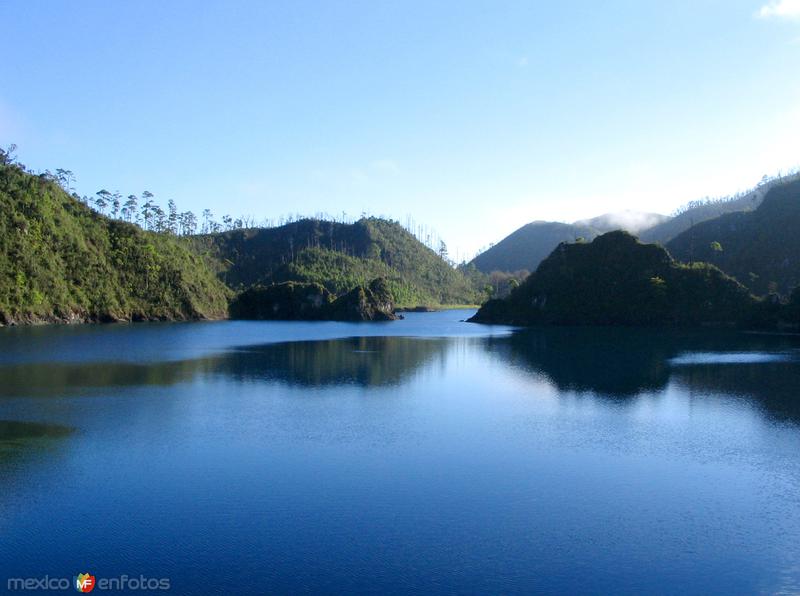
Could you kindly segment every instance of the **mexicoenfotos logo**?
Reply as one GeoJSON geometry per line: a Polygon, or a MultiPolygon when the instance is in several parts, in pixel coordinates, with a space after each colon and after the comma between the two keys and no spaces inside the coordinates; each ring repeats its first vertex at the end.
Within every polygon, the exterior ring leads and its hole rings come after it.
{"type": "Polygon", "coordinates": [[[99,579],[89,573],[82,573],[72,577],[72,581],[66,577],[52,577],[48,575],[43,577],[12,577],[7,579],[7,591],[58,591],[69,590],[71,586],[80,593],[89,593],[96,589],[100,591],[152,591],[161,590],[165,591],[171,589],[171,579],[167,577],[160,578],[148,577],[143,575],[133,576],[125,574],[113,577],[103,577],[99,579]]]}
{"type": "Polygon", "coordinates": [[[91,592],[95,588],[96,582],[96,578],[88,573],[84,573],[78,575],[75,579],[75,587],[78,592],[85,593],[91,592]]]}

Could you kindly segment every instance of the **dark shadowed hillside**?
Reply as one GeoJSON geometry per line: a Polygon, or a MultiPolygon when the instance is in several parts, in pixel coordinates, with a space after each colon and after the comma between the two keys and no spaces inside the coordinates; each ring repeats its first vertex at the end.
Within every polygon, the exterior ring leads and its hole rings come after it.
{"type": "Polygon", "coordinates": [[[693,226],[729,213],[756,210],[770,189],[783,183],[798,179],[798,173],[782,178],[766,179],[754,189],[739,196],[717,200],[695,201],[690,203],[682,209],[673,217],[648,229],[641,231],[638,235],[643,242],[656,242],[665,245],[682,233],[693,226]]]}
{"type": "Polygon", "coordinates": [[[620,231],[604,234],[590,243],[562,244],[506,300],[493,300],[486,303],[472,320],[478,322],[528,325],[541,324],[566,325],[683,325],[735,323],[748,314],[755,301],[745,288],[712,265],[698,264],[690,267],[674,262],[662,247],[652,244],[641,244],[632,235],[620,231]]]}
{"type": "Polygon", "coordinates": [[[189,250],[187,243],[175,237],[143,231],[135,225],[107,218],[94,212],[45,176],[30,174],[15,164],[0,164],[0,323],[60,321],[85,321],[204,318],[225,316],[229,292],[215,277],[202,258],[189,250]]]}
{"type": "Polygon", "coordinates": [[[800,179],[773,186],[755,211],[732,213],[698,224],[675,238],[667,246],[674,258],[685,262],[706,261],[714,264],[759,294],[775,291],[787,294],[800,283],[800,179]]]}

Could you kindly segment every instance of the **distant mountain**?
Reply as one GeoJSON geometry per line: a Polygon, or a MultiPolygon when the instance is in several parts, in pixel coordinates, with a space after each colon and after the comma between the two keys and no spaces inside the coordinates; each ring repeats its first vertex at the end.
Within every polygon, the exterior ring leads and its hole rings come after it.
{"type": "Polygon", "coordinates": [[[704,261],[712,263],[727,273],[734,276],[758,294],[765,294],[771,291],[787,294],[800,283],[800,178],[773,183],[756,210],[731,213],[697,224],[668,243],[667,248],[675,258],[685,262],[704,261]]]}
{"type": "Polygon", "coordinates": [[[561,242],[572,242],[579,238],[592,239],[597,235],[596,230],[587,226],[580,226],[557,222],[536,221],[525,225],[474,258],[471,262],[480,271],[487,274],[493,271],[503,271],[534,270],[543,259],[561,242]]]}
{"type": "Polygon", "coordinates": [[[195,250],[218,263],[218,274],[227,285],[235,289],[245,289],[256,284],[264,285],[289,281],[320,284],[333,294],[339,295],[348,292],[357,286],[365,286],[376,278],[385,278],[398,305],[476,304],[480,299],[478,293],[470,281],[432,250],[421,243],[398,223],[378,218],[364,218],[352,224],[306,219],[273,228],[260,228],[236,230],[223,233],[198,236],[193,239],[195,250]]]}
{"type": "Polygon", "coordinates": [[[682,265],[672,260],[664,248],[653,244],[642,244],[626,232],[616,231],[600,236],[590,243],[561,244],[508,298],[488,301],[471,320],[475,322],[528,325],[687,325],[735,323],[749,317],[757,302],[742,285],[713,266],[705,264],[682,265]]]}
{"type": "Polygon", "coordinates": [[[173,236],[142,231],[138,226],[104,217],[71,196],[46,176],[31,174],[16,164],[0,163],[0,325],[13,323],[216,318],[226,316],[229,291],[215,277],[207,262],[189,249],[187,242],[173,236]]]}
{"type": "Polygon", "coordinates": [[[666,221],[668,217],[660,214],[625,211],[617,213],[609,213],[590,219],[578,221],[571,224],[555,222],[537,221],[525,225],[473,259],[472,263],[478,270],[488,274],[494,271],[515,271],[524,270],[533,271],[561,242],[573,242],[578,239],[591,240],[603,233],[619,229],[635,233],[644,228],[666,221]]]}

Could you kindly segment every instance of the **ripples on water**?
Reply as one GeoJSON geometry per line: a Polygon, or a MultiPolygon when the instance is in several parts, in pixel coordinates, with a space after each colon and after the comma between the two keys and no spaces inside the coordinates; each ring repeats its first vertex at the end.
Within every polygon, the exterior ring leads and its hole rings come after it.
{"type": "Polygon", "coordinates": [[[237,322],[2,329],[0,335],[0,576],[71,576],[88,570],[99,578],[123,574],[171,578],[176,593],[355,592],[764,593],[800,591],[800,367],[798,338],[714,332],[602,329],[514,330],[461,323],[470,312],[410,313],[405,321],[382,324],[237,322]]]}

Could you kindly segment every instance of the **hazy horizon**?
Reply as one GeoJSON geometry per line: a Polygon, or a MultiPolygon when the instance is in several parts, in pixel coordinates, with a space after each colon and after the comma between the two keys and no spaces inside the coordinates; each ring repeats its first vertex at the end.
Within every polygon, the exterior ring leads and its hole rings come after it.
{"type": "Polygon", "coordinates": [[[0,88],[0,145],[17,144],[19,160],[36,170],[67,168],[76,173],[78,194],[92,195],[101,188],[137,194],[150,189],[162,204],[173,198],[181,209],[254,216],[257,221],[289,214],[374,214],[404,221],[408,215],[436,230],[449,245],[451,256],[468,257],[532,220],[571,222],[626,210],[669,214],[690,200],[729,195],[753,187],[762,178],[797,166],[800,146],[800,81],[791,76],[800,55],[800,0],[738,0],[725,2],[676,2],[668,6],[616,1],[601,7],[592,2],[546,5],[525,2],[483,3],[351,3],[343,5],[241,3],[212,5],[144,2],[128,5],[8,2],[0,6],[0,28],[15,60],[7,60],[0,88]]]}

